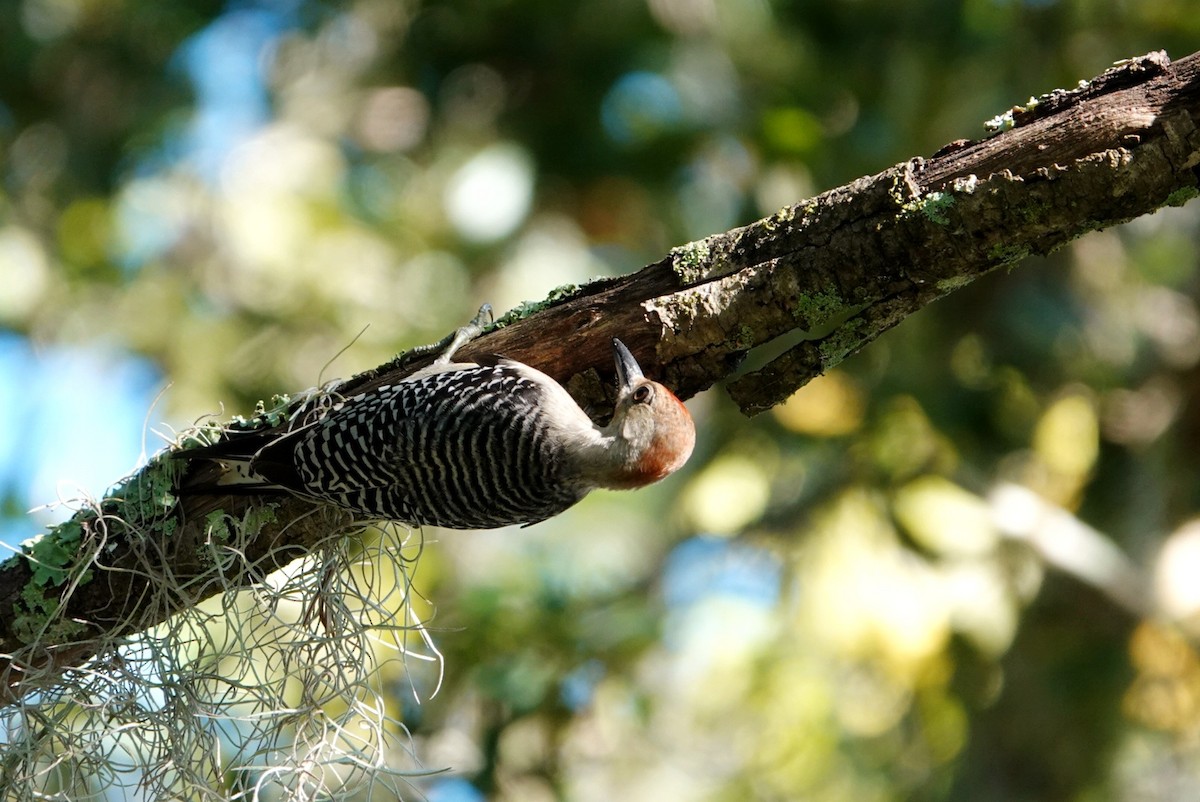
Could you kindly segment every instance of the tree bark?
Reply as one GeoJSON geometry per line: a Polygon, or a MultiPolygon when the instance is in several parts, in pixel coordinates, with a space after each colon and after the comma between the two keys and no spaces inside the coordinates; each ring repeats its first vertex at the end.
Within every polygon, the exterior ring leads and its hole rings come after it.
{"type": "MultiPolygon", "coordinates": [[[[603,414],[611,371],[611,338],[620,336],[647,371],[686,398],[724,379],[731,397],[747,415],[767,409],[919,309],[993,269],[1051,251],[1085,233],[1188,201],[1200,193],[1200,52],[1173,63],[1161,52],[1124,62],[1075,90],[1053,92],[996,119],[1003,131],[983,141],[952,143],[928,159],[918,157],[787,208],[752,224],[682,246],[635,274],[557,291],[544,302],[516,310],[458,353],[463,358],[498,352],[535,366],[567,385],[583,404],[603,414]],[[798,330],[807,336],[764,367],[730,379],[751,349],[798,330]]],[[[179,461],[156,459],[95,508],[85,511],[0,567],[0,676],[11,700],[93,657],[109,655],[117,638],[145,629],[225,588],[252,583],[356,523],[344,513],[297,498],[175,494],[186,468],[179,461]]],[[[399,379],[433,359],[423,352],[401,356],[338,387],[344,396],[399,379]]]]}

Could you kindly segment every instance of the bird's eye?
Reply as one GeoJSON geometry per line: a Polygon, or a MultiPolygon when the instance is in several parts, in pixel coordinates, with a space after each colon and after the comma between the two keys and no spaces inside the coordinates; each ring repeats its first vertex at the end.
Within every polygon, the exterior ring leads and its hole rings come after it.
{"type": "Polygon", "coordinates": [[[649,403],[652,396],[652,388],[648,385],[643,385],[634,390],[632,396],[633,403],[649,403]]]}

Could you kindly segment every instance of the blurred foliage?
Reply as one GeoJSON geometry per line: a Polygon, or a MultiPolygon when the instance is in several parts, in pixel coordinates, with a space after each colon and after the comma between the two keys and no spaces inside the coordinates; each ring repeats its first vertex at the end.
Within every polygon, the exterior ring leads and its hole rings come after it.
{"type": "MultiPolygon", "coordinates": [[[[395,678],[394,703],[427,767],[451,766],[460,778],[423,784],[431,799],[1176,800],[1200,788],[1200,538],[1193,520],[1200,505],[1200,208],[1195,203],[1087,237],[1049,258],[982,280],[923,313],[765,417],[741,420],[717,389],[691,402],[702,437],[685,474],[638,495],[598,494],[567,515],[527,531],[428,534],[415,582],[437,608],[431,626],[447,661],[443,686],[420,672],[395,678]]],[[[1200,18],[1190,0],[983,0],[775,2],[764,0],[579,0],[160,3],[155,0],[20,0],[0,8],[0,325],[40,347],[98,341],[152,361],[172,383],[162,413],[179,425],[218,407],[247,412],[254,400],[374,366],[405,346],[437,339],[488,299],[500,310],[559,285],[650,264],[672,247],[981,131],[983,121],[1028,97],[1099,74],[1114,60],[1161,48],[1180,58],[1200,42],[1200,18]]]]}

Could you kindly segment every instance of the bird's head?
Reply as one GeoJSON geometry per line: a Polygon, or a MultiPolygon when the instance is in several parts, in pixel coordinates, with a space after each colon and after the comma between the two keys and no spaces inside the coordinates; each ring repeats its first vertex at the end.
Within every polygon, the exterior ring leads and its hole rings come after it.
{"type": "Polygon", "coordinates": [[[620,458],[609,485],[618,488],[636,488],[658,481],[682,467],[692,452],[695,441],[695,429],[691,416],[680,400],[666,386],[645,377],[639,365],[625,345],[614,337],[613,343],[618,382],[618,391],[613,418],[607,429],[614,438],[620,458]]]}

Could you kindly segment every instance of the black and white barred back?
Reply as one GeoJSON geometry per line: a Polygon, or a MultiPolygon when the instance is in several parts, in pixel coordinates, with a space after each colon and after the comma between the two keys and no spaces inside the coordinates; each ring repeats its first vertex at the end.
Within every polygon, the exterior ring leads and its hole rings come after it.
{"type": "Polygon", "coordinates": [[[523,366],[506,360],[487,366],[472,365],[422,376],[379,388],[337,404],[324,418],[264,449],[252,462],[252,468],[294,491],[365,515],[420,525],[482,529],[518,523],[536,523],[557,514],[579,501],[590,490],[565,474],[565,452],[543,411],[544,385],[522,373],[523,366]],[[285,477],[271,467],[286,468],[285,477]]]}
{"type": "Polygon", "coordinates": [[[532,367],[501,357],[488,358],[484,364],[450,362],[466,328],[458,332],[440,357],[428,368],[391,385],[380,386],[332,405],[315,419],[282,433],[277,428],[231,433],[214,444],[176,451],[176,458],[216,463],[183,478],[181,493],[268,493],[287,491],[373,518],[459,529],[484,529],[539,522],[562,512],[595,488],[632,489],[655,483],[684,466],[695,445],[695,426],[686,408],[668,388],[645,377],[631,351],[614,337],[613,352],[618,383],[613,418],[605,427],[595,424],[556,380],[532,367]]]}

